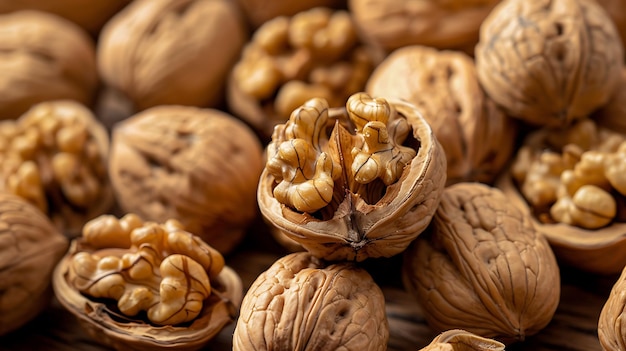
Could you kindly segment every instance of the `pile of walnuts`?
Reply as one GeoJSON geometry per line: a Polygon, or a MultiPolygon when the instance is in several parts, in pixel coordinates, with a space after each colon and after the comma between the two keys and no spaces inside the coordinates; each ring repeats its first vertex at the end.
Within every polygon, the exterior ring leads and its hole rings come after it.
{"type": "MultiPolygon", "coordinates": [[[[473,1],[397,0],[94,0],[89,11],[77,12],[78,0],[36,0],[20,3],[0,0],[0,127],[0,319],[0,336],[30,321],[49,304],[51,293],[97,341],[118,350],[200,350],[231,323],[233,350],[386,350],[391,343],[385,289],[366,264],[393,257],[399,285],[418,303],[435,337],[422,350],[498,350],[538,333],[551,322],[559,304],[561,264],[595,273],[619,273],[626,265],[626,62],[626,3],[597,0],[477,0],[473,1]],[[281,255],[248,285],[229,264],[232,255],[251,239],[276,244],[281,255]]],[[[626,343],[626,332],[613,328],[625,305],[623,276],[609,297],[597,328],[605,349],[626,343]]]]}

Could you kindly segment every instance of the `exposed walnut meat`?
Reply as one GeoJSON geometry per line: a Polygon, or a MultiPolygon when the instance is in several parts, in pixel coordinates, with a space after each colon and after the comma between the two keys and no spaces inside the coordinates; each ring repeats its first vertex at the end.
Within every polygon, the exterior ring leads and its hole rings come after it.
{"type": "Polygon", "coordinates": [[[619,277],[612,288],[610,293],[600,313],[598,321],[598,337],[603,350],[605,351],[622,350],[626,350],[626,324],[622,323],[625,317],[626,297],[626,269],[623,269],[619,277]]]}
{"type": "Polygon", "coordinates": [[[419,351],[502,351],[505,349],[505,345],[495,340],[481,337],[472,333],[458,329],[452,329],[443,332],[433,339],[431,343],[419,351]]]}
{"type": "Polygon", "coordinates": [[[136,213],[146,219],[159,222],[172,218],[181,221],[189,231],[199,236],[222,253],[228,253],[241,241],[248,226],[257,215],[256,189],[263,166],[262,145],[250,128],[234,117],[218,110],[181,106],[157,106],[141,112],[116,125],[113,131],[109,172],[117,200],[124,211],[136,213]]]}
{"type": "Polygon", "coordinates": [[[32,319],[46,307],[52,297],[51,282],[52,272],[54,267],[66,251],[68,244],[67,239],[57,230],[46,216],[34,206],[19,197],[1,192],[0,197],[0,272],[0,336],[19,328],[32,319]]]}
{"type": "Polygon", "coordinates": [[[134,1],[108,21],[102,30],[98,43],[98,66],[100,74],[107,85],[122,92],[134,105],[138,111],[158,105],[177,104],[203,107],[221,104],[228,73],[239,55],[247,36],[243,17],[233,0],[156,0],[151,1],[134,1]]]}
{"type": "Polygon", "coordinates": [[[93,101],[98,85],[98,76],[96,66],[96,55],[93,41],[80,27],[65,19],[49,13],[25,10],[0,15],[0,69],[3,73],[0,79],[0,119],[15,119],[24,113],[33,105],[46,101],[61,99],[70,99],[89,106],[93,101]]]}
{"type": "Polygon", "coordinates": [[[417,238],[404,254],[403,278],[406,288],[413,293],[424,310],[427,321],[435,330],[442,331],[455,328],[460,328],[484,337],[492,338],[507,343],[519,341],[538,332],[550,322],[559,302],[559,268],[554,255],[545,237],[534,228],[531,217],[514,206],[500,190],[478,183],[459,183],[445,188],[439,206],[431,224],[430,230],[417,238]]]}
{"type": "Polygon", "coordinates": [[[445,181],[445,155],[426,121],[413,106],[405,102],[371,97],[364,93],[356,93],[349,98],[345,108],[330,108],[326,100],[313,98],[294,111],[286,123],[278,125],[267,148],[267,163],[261,178],[257,197],[262,214],[273,226],[317,256],[330,260],[344,259],[361,261],[369,257],[389,257],[402,251],[427,226],[436,207],[445,181]]]}
{"type": "Polygon", "coordinates": [[[615,27],[605,11],[594,0],[543,0],[539,1],[507,0],[497,5],[481,26],[480,41],[476,48],[476,63],[479,80],[490,97],[508,111],[512,115],[537,126],[567,126],[575,120],[587,117],[592,112],[606,103],[616,90],[619,83],[624,57],[622,44],[615,27]]]}
{"type": "Polygon", "coordinates": [[[395,50],[376,67],[366,84],[366,90],[370,95],[399,98],[413,104],[421,111],[433,130],[446,155],[447,163],[447,185],[463,181],[492,182],[512,156],[517,129],[513,119],[503,113],[490,98],[486,96],[479,85],[473,60],[465,54],[453,51],[440,51],[433,48],[415,45],[395,50]]]}
{"type": "Polygon", "coordinates": [[[35,105],[16,121],[5,121],[0,124],[0,155],[3,161],[0,165],[0,189],[24,198],[36,206],[50,217],[55,225],[68,235],[77,235],[85,222],[107,211],[113,203],[113,196],[107,173],[109,138],[105,128],[92,114],[87,108],[77,102],[68,100],[46,102],[35,105]]]}
{"type": "Polygon", "coordinates": [[[323,7],[317,7],[289,16],[279,16],[265,23],[255,31],[251,40],[244,49],[241,57],[230,74],[227,93],[227,100],[229,108],[234,114],[248,122],[264,137],[269,138],[275,125],[285,122],[293,110],[311,98],[319,97],[328,100],[330,107],[340,107],[351,94],[361,91],[374,65],[372,56],[359,41],[350,14],[344,10],[335,10],[323,7]]]}
{"type": "Polygon", "coordinates": [[[291,254],[279,259],[267,270],[258,276],[244,297],[239,318],[233,335],[233,351],[272,349],[276,351],[301,350],[305,351],[324,350],[385,350],[389,336],[388,323],[386,318],[384,296],[368,272],[354,264],[345,262],[332,264],[318,259],[308,253],[301,252],[291,254]]]}
{"type": "Polygon", "coordinates": [[[242,286],[239,277],[227,267],[221,254],[198,237],[190,233],[177,220],[169,220],[164,223],[145,222],[135,214],[128,214],[120,219],[107,215],[97,217],[85,225],[82,236],[74,240],[69,252],[55,270],[54,283],[55,292],[60,302],[81,320],[90,334],[118,349],[147,350],[166,345],[179,350],[195,350],[200,348],[226,325],[234,320],[242,297],[242,286]]]}

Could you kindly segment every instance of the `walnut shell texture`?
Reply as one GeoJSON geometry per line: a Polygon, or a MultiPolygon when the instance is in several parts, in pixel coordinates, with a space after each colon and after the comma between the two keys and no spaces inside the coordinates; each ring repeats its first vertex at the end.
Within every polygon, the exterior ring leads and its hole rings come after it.
{"type": "Polygon", "coordinates": [[[275,351],[300,350],[322,351],[329,350],[385,350],[389,336],[388,324],[385,313],[384,296],[368,272],[352,263],[345,262],[332,264],[320,260],[305,252],[290,254],[279,259],[256,279],[244,297],[239,318],[233,335],[233,351],[252,350],[271,350],[275,351]]]}
{"type": "Polygon", "coordinates": [[[622,43],[614,25],[602,7],[592,0],[573,0],[539,1],[507,0],[500,3],[488,16],[481,26],[480,40],[475,51],[477,71],[480,82],[490,97],[514,116],[534,125],[564,126],[577,119],[583,118],[607,102],[617,87],[624,59],[622,43]]]}
{"type": "Polygon", "coordinates": [[[240,52],[246,37],[244,21],[234,2],[227,0],[147,0],[139,0],[131,3],[107,22],[101,33],[97,50],[99,71],[106,84],[126,94],[139,111],[156,105],[177,104],[205,107],[214,106],[221,102],[227,74],[240,52]]]}
{"type": "Polygon", "coordinates": [[[238,119],[221,111],[187,106],[170,106],[164,105],[147,109],[117,124],[113,131],[109,169],[110,179],[120,207],[126,212],[136,213],[145,219],[161,222],[171,218],[181,221],[187,230],[199,236],[223,254],[233,249],[243,237],[247,227],[257,215],[256,190],[263,165],[263,157],[261,143],[251,129],[238,119]]]}
{"type": "Polygon", "coordinates": [[[52,297],[51,281],[53,268],[64,254],[68,246],[68,240],[52,224],[48,218],[38,209],[21,198],[10,194],[0,193],[0,225],[2,229],[0,233],[0,336],[20,327],[33,318],[46,307],[52,297]]]}
{"type": "Polygon", "coordinates": [[[299,12],[318,7],[340,7],[346,0],[302,0],[298,1],[286,0],[237,0],[244,12],[249,22],[253,28],[257,28],[273,18],[280,16],[292,16],[299,12]]]}
{"type": "Polygon", "coordinates": [[[438,141],[442,144],[447,160],[447,185],[464,181],[477,181],[485,183],[492,183],[511,157],[517,132],[514,120],[505,114],[482,90],[479,84],[473,59],[462,52],[447,50],[442,51],[424,46],[413,45],[397,49],[378,65],[367,82],[366,90],[370,95],[398,98],[413,104],[421,111],[433,130],[438,141]]]}
{"type": "Polygon", "coordinates": [[[0,119],[15,119],[28,110],[32,105],[49,100],[64,99],[71,99],[88,106],[92,103],[98,84],[94,43],[84,30],[77,25],[61,17],[43,12],[24,10],[0,15],[0,49],[4,54],[0,58],[0,69],[3,73],[0,82],[0,119]]]}
{"type": "Polygon", "coordinates": [[[608,351],[622,351],[626,350],[626,323],[624,323],[626,304],[626,269],[624,269],[614,285],[600,313],[598,324],[598,337],[603,350],[608,351]]]}
{"type": "Polygon", "coordinates": [[[508,202],[506,196],[499,190],[480,183],[458,183],[445,189],[438,209],[433,219],[431,230],[418,237],[405,253],[403,268],[403,278],[406,288],[413,293],[424,310],[427,321],[435,330],[443,331],[454,328],[460,328],[484,337],[491,338],[507,343],[522,340],[527,336],[537,333],[550,322],[558,304],[560,295],[560,284],[559,267],[548,243],[541,233],[535,230],[529,216],[520,211],[508,202]]]}
{"type": "Polygon", "coordinates": [[[600,125],[623,134],[626,135],[626,66],[622,70],[619,86],[615,93],[609,101],[592,115],[592,118],[600,125]]]}
{"type": "Polygon", "coordinates": [[[452,329],[443,332],[436,336],[431,343],[419,351],[502,351],[505,349],[505,345],[495,340],[481,337],[472,333],[459,329],[452,329]]]}

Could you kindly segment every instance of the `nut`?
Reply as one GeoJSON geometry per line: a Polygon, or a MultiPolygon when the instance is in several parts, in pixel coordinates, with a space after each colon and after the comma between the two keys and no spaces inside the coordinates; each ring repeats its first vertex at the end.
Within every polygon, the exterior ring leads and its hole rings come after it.
{"type": "Polygon", "coordinates": [[[327,99],[331,107],[340,107],[351,94],[361,91],[374,65],[372,56],[359,41],[350,14],[344,10],[335,10],[323,7],[317,7],[296,14],[290,17],[280,16],[266,22],[254,32],[252,39],[246,46],[240,59],[231,72],[227,89],[227,101],[229,110],[255,128],[262,137],[269,139],[275,126],[286,121],[293,110],[311,98],[322,97],[327,99]]]}
{"type": "Polygon", "coordinates": [[[0,59],[0,69],[3,73],[0,83],[0,119],[16,119],[33,105],[41,102],[59,99],[70,99],[89,106],[93,101],[98,84],[94,43],[80,27],[58,16],[38,11],[19,11],[0,15],[0,51],[4,52],[0,59]]]}
{"type": "Polygon", "coordinates": [[[199,238],[188,232],[178,221],[169,220],[164,223],[147,222],[131,212],[120,219],[107,215],[97,217],[85,225],[82,236],[72,241],[70,250],[55,270],[53,284],[57,297],[63,306],[76,316],[91,336],[119,350],[150,350],[167,346],[176,350],[196,350],[202,347],[226,325],[234,321],[243,294],[242,283],[236,273],[225,266],[222,255],[199,238]]]}
{"type": "Polygon", "coordinates": [[[548,324],[552,318],[559,302],[559,268],[554,255],[545,237],[535,229],[529,215],[517,209],[500,190],[478,183],[458,183],[445,189],[439,206],[433,218],[430,230],[417,238],[405,253],[403,267],[403,281],[408,290],[412,292],[422,307],[428,324],[437,331],[460,328],[484,337],[491,338],[507,343],[523,340],[527,336],[535,334],[548,324]]]}
{"type": "Polygon", "coordinates": [[[232,116],[218,110],[179,106],[158,106],[143,111],[116,125],[113,131],[109,173],[116,198],[124,211],[136,213],[147,220],[163,222],[169,219],[177,219],[191,232],[199,236],[222,253],[230,252],[243,238],[246,228],[257,215],[256,191],[263,164],[262,147],[258,139],[248,127],[232,116]]]}
{"type": "Polygon", "coordinates": [[[345,1],[341,0],[302,0],[298,1],[282,0],[238,0],[239,5],[241,6],[246,16],[252,27],[257,28],[274,18],[281,16],[292,16],[299,12],[308,10],[317,7],[338,7],[345,1]]]}
{"type": "Polygon", "coordinates": [[[445,156],[429,125],[414,106],[402,101],[373,98],[364,93],[356,93],[349,98],[345,108],[330,108],[327,101],[317,98],[311,99],[291,114],[289,121],[276,127],[271,143],[267,147],[267,164],[262,173],[257,196],[261,212],[268,222],[314,255],[330,260],[352,260],[361,261],[369,257],[388,257],[401,252],[428,224],[437,206],[446,178],[445,156]]]}
{"type": "Polygon", "coordinates": [[[57,230],[46,216],[34,206],[19,197],[10,194],[2,193],[0,197],[0,224],[2,228],[0,235],[0,335],[6,334],[20,327],[32,319],[47,306],[52,296],[52,292],[50,284],[53,268],[65,253],[68,245],[67,239],[57,230]]]}
{"type": "Polygon", "coordinates": [[[435,337],[431,343],[419,351],[502,351],[505,349],[505,345],[495,340],[484,338],[466,331],[458,329],[454,329],[445,331],[435,337]]]}
{"type": "Polygon", "coordinates": [[[272,350],[385,350],[389,336],[389,331],[385,311],[385,300],[382,292],[368,273],[354,264],[345,262],[331,264],[318,259],[308,253],[302,252],[290,254],[281,258],[257,277],[243,299],[240,315],[233,336],[233,351],[266,349],[270,344],[272,350]]]}
{"type": "Polygon", "coordinates": [[[613,21],[620,36],[622,41],[622,43],[626,48],[626,2],[622,0],[596,0],[606,11],[607,13],[613,21]]]}
{"type": "Polygon", "coordinates": [[[452,51],[441,51],[428,47],[415,45],[397,49],[378,65],[367,82],[366,90],[370,95],[399,98],[413,104],[422,111],[443,148],[447,159],[447,185],[464,181],[477,181],[485,183],[492,183],[511,157],[517,132],[513,119],[505,115],[483,92],[478,82],[473,60],[464,53],[452,51]]]}
{"type": "Polygon", "coordinates": [[[136,109],[141,110],[157,105],[176,104],[198,106],[215,106],[220,103],[228,72],[239,55],[246,37],[244,21],[238,9],[231,0],[156,0],[132,2],[107,22],[99,38],[98,51],[98,67],[103,80],[111,87],[120,91],[134,103],[136,109]]]}
{"type": "Polygon", "coordinates": [[[625,347],[626,325],[623,323],[626,300],[626,269],[623,269],[619,277],[612,288],[604,305],[599,315],[597,331],[599,340],[603,350],[607,351],[612,350],[623,350],[625,347]]]}
{"type": "Polygon", "coordinates": [[[480,40],[476,48],[476,64],[479,80],[490,97],[511,115],[538,126],[567,126],[575,120],[587,117],[590,113],[606,103],[617,89],[624,60],[622,43],[616,30],[606,12],[594,0],[567,0],[543,1],[505,0],[495,7],[481,26],[480,40]]]}
{"type": "Polygon", "coordinates": [[[604,105],[593,113],[591,117],[597,122],[597,124],[626,135],[626,65],[622,70],[619,85],[611,99],[604,105]]]}
{"type": "Polygon", "coordinates": [[[0,167],[0,189],[23,197],[49,216],[57,227],[66,234],[72,236],[77,235],[86,221],[103,213],[111,208],[113,201],[113,194],[107,176],[107,170],[109,139],[106,129],[93,115],[90,110],[77,102],[68,100],[59,100],[40,103],[34,106],[18,119],[0,123],[0,154],[5,158],[0,167]]]}

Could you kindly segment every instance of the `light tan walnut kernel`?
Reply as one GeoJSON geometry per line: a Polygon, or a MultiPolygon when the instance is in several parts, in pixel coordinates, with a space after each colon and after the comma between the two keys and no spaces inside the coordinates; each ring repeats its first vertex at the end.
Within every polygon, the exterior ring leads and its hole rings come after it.
{"type": "Polygon", "coordinates": [[[344,262],[332,264],[318,259],[306,252],[289,254],[279,259],[257,277],[244,297],[239,318],[233,336],[233,351],[241,351],[270,349],[276,351],[300,350],[305,351],[356,350],[369,351],[381,351],[386,349],[389,336],[389,328],[385,312],[385,303],[383,293],[366,271],[352,263],[344,262]]]}

